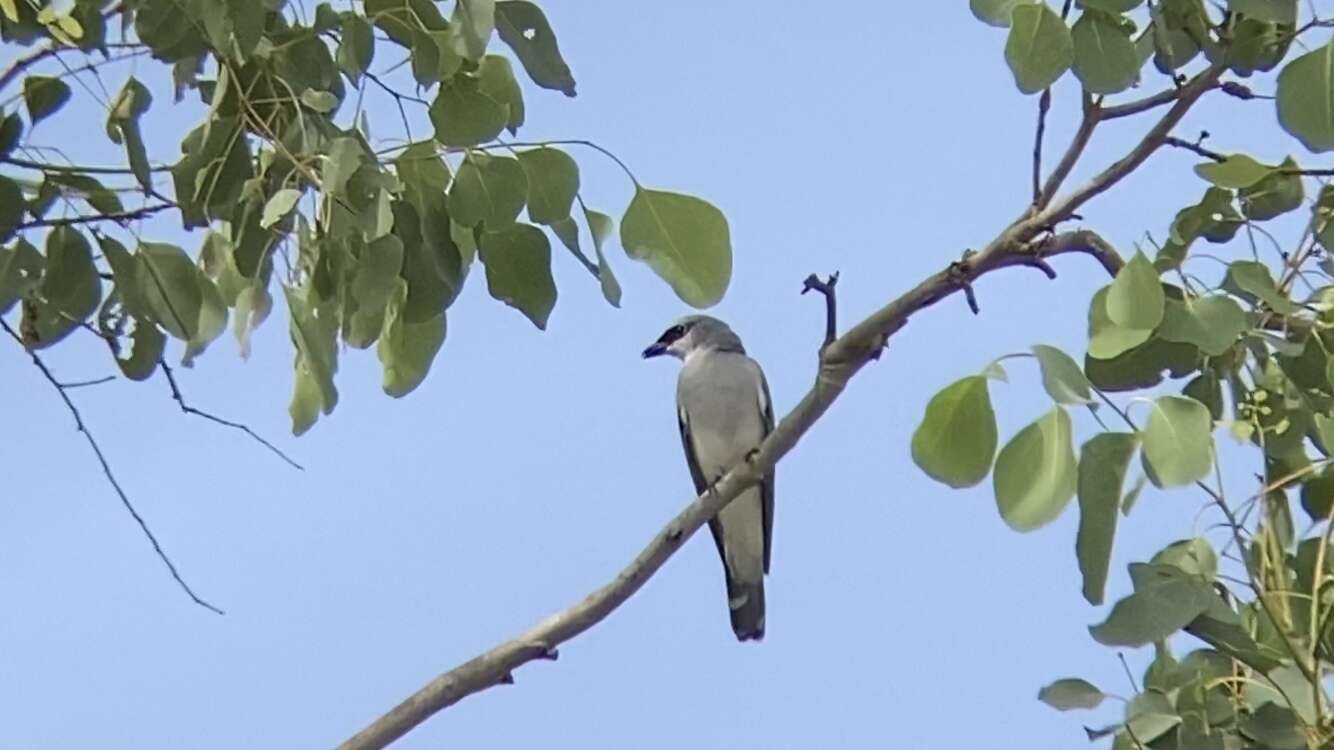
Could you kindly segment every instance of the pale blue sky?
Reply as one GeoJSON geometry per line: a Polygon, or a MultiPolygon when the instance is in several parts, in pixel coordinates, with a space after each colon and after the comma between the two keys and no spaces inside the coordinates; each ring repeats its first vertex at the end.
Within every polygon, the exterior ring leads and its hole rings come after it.
{"type": "MultiPolygon", "coordinates": [[[[545,334],[487,295],[480,267],[449,314],[449,337],[426,383],[401,402],[382,395],[374,353],[346,351],[339,365],[340,406],[302,439],[290,438],[291,347],[281,311],[258,332],[251,361],[242,362],[229,335],[179,378],[192,404],[252,425],[308,466],[298,474],[241,435],[179,413],[162,378],[77,391],[78,402],[124,485],[191,584],[229,613],[221,618],[192,605],[175,587],[110,490],[58,397],[17,349],[0,343],[0,477],[0,696],[9,747],[329,748],[431,678],[607,582],[692,495],[673,413],[675,364],[638,355],[684,307],[662,282],[616,247],[609,255],[625,289],[623,310],[607,307],[592,280],[560,249],[554,253],[560,298],[545,334]]],[[[1057,676],[1083,675],[1111,692],[1130,692],[1115,652],[1093,643],[1085,628],[1104,614],[1083,601],[1073,553],[1074,509],[1033,535],[1015,535],[996,516],[989,483],[961,493],[930,482],[909,460],[909,439],[931,393],[999,355],[1047,342],[1083,354],[1087,298],[1106,278],[1085,258],[1061,258],[1055,283],[1028,269],[1006,270],[979,283],[980,318],[954,298],[916,317],[779,468],[767,640],[738,645],[728,627],[719,559],[706,533],[694,538],[638,595],[594,630],[561,648],[561,660],[522,667],[514,684],[470,698],[431,720],[395,747],[796,748],[1081,747],[1086,725],[1115,718],[1115,705],[1093,716],[1061,715],[1035,701],[1036,689],[1057,676]]],[[[647,185],[703,195],[728,214],[735,252],[734,283],[714,313],[730,322],[766,370],[779,414],[810,386],[823,323],[820,302],[797,294],[807,273],[839,270],[842,321],[850,323],[994,235],[1027,201],[1035,99],[1018,95],[1003,61],[1004,32],[975,22],[964,2],[882,3],[585,3],[543,2],[580,87],[575,100],[528,85],[526,139],[589,137],[620,155],[647,185]]],[[[1123,251],[1203,193],[1189,154],[1168,151],[1081,213],[1123,251]]],[[[1271,104],[1213,97],[1179,129],[1188,136],[1208,127],[1219,150],[1250,147],[1271,160],[1297,148],[1275,126],[1271,104]]],[[[1117,541],[1109,599],[1128,589],[1123,566],[1189,531],[1199,498],[1148,490],[1117,541]]],[[[32,140],[112,163],[97,108],[69,109],[39,127],[32,140]]],[[[1004,437],[1049,408],[1030,363],[1013,362],[1010,384],[992,387],[1004,437]]],[[[577,151],[587,204],[619,216],[631,194],[625,178],[597,153],[577,151]]],[[[78,338],[44,355],[63,379],[93,378],[114,371],[98,341],[78,338]]],[[[162,95],[154,103],[150,156],[173,162],[182,127],[199,113],[162,95]]],[[[1075,182],[1117,157],[1145,124],[1115,122],[1099,133],[1075,182]]],[[[1074,123],[1077,95],[1068,77],[1057,89],[1048,142],[1062,145],[1074,123]]],[[[396,111],[371,112],[373,131],[397,132],[396,111]]],[[[1074,415],[1081,441],[1096,427],[1085,413],[1074,415]]],[[[1166,84],[1147,68],[1144,94],[1166,84]]]]}

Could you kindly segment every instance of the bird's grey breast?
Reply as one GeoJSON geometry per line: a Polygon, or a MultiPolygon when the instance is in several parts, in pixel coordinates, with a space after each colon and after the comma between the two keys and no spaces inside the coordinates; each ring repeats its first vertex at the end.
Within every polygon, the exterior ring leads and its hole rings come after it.
{"type": "Polygon", "coordinates": [[[757,364],[746,355],[737,352],[709,351],[690,357],[681,370],[678,382],[678,404],[684,415],[698,452],[702,469],[709,474],[724,470],[742,458],[762,441],[765,432],[764,415],[765,411],[763,377],[757,364]]]}

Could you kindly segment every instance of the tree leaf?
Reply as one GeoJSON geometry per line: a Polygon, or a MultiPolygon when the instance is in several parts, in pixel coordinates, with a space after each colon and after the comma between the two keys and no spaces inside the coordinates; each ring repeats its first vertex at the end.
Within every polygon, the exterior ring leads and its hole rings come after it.
{"type": "Polygon", "coordinates": [[[1072,65],[1075,55],[1071,33],[1059,15],[1044,3],[1015,5],[1011,13],[1011,26],[1005,49],[1005,57],[1020,91],[1025,94],[1037,93],[1051,85],[1072,65]]]}
{"type": "Polygon", "coordinates": [[[1302,309],[1279,291],[1269,269],[1265,264],[1255,261],[1241,260],[1229,264],[1228,279],[1238,289],[1255,297],[1265,303],[1276,312],[1283,315],[1297,314],[1302,309]]]}
{"type": "Polygon", "coordinates": [[[1182,719],[1176,712],[1170,700],[1162,692],[1147,690],[1137,695],[1126,707],[1126,723],[1128,730],[1140,744],[1150,742],[1161,737],[1178,725],[1182,723],[1182,719]]]}
{"type": "Polygon", "coordinates": [[[136,381],[146,380],[156,371],[158,363],[165,351],[166,335],[153,323],[145,319],[134,317],[134,330],[131,333],[131,349],[129,358],[116,356],[117,365],[126,377],[136,381]]]}
{"type": "Polygon", "coordinates": [[[480,91],[457,81],[449,85],[442,84],[429,108],[429,115],[434,128],[436,140],[445,145],[454,147],[475,146],[495,139],[506,126],[509,120],[508,108],[480,91]]]}
{"type": "Polygon", "coordinates": [[[71,89],[64,81],[53,77],[30,75],[23,80],[23,97],[28,110],[31,124],[35,126],[39,122],[59,110],[71,97],[71,89]]]}
{"type": "Polygon", "coordinates": [[[693,196],[638,187],[622,220],[620,231],[621,244],[631,258],[646,261],[654,271],[672,287],[680,299],[695,308],[707,308],[720,301],[729,285],[732,269],[732,251],[728,223],[722,212],[709,203],[693,196]]]}
{"type": "Polygon", "coordinates": [[[360,82],[362,74],[369,68],[374,56],[375,40],[370,26],[363,17],[357,14],[347,14],[341,21],[340,43],[336,53],[336,60],[340,69],[354,85],[360,82]]]}
{"type": "Polygon", "coordinates": [[[1227,0],[1228,9],[1233,13],[1257,20],[1289,25],[1295,25],[1297,20],[1297,0],[1227,0]]]}
{"type": "Polygon", "coordinates": [[[531,79],[541,87],[559,91],[570,97],[575,96],[575,82],[569,68],[561,56],[555,35],[542,10],[532,3],[521,0],[496,2],[495,11],[496,30],[502,41],[513,50],[531,79]]]}
{"type": "Polygon", "coordinates": [[[5,241],[15,233],[16,229],[22,221],[24,212],[24,201],[22,192],[17,183],[7,177],[0,175],[0,242],[5,241]]]}
{"type": "Polygon", "coordinates": [[[1238,191],[1243,214],[1252,220],[1265,221],[1294,210],[1301,206],[1304,198],[1304,188],[1301,177],[1296,171],[1300,168],[1290,156],[1281,164],[1279,169],[1254,184],[1238,191]]]}
{"type": "Polygon", "coordinates": [[[302,194],[300,190],[293,188],[284,188],[274,193],[265,204],[260,224],[262,228],[269,228],[283,219],[295,206],[302,194]]]}
{"type": "Polygon", "coordinates": [[[928,402],[923,419],[912,437],[912,459],[930,477],[956,489],[975,485],[982,481],[990,470],[998,442],[996,421],[985,376],[976,375],[966,377],[942,389],[928,402]]]}
{"type": "Polygon", "coordinates": [[[610,216],[590,209],[584,208],[585,217],[593,240],[595,252],[598,264],[598,275],[601,288],[605,299],[613,306],[619,308],[622,295],[622,290],[605,257],[603,248],[605,241],[614,233],[614,223],[610,216]]]}
{"type": "Polygon", "coordinates": [[[39,285],[45,262],[42,256],[32,244],[20,237],[11,248],[0,247],[0,314],[4,314],[18,301],[39,285]]]}
{"type": "Polygon", "coordinates": [[[335,301],[319,299],[312,284],[308,284],[303,288],[283,287],[290,314],[291,336],[297,350],[293,401],[289,410],[293,418],[293,434],[301,435],[312,426],[319,413],[330,414],[338,402],[338,393],[333,379],[337,369],[337,334],[339,324],[335,301]]]}
{"type": "Polygon", "coordinates": [[[196,332],[187,342],[181,363],[186,367],[192,367],[196,357],[204,352],[207,346],[226,330],[228,315],[226,303],[216,285],[196,267],[195,272],[195,282],[199,288],[201,301],[196,332]]]}
{"type": "Polygon", "coordinates": [[[1188,485],[1205,477],[1212,465],[1212,421],[1206,407],[1194,399],[1177,396],[1162,396],[1154,401],[1143,435],[1145,460],[1152,470],[1150,477],[1156,486],[1164,488],[1188,485]]]}
{"type": "Polygon", "coordinates": [[[528,190],[526,173],[517,159],[473,153],[469,155],[460,167],[449,193],[448,208],[451,218],[460,224],[471,227],[483,222],[488,229],[497,229],[514,222],[524,205],[528,190]]]}
{"type": "Polygon", "coordinates": [[[307,107],[322,114],[326,114],[333,111],[339,104],[339,98],[329,91],[307,89],[301,92],[300,101],[307,107]]]}
{"type": "Polygon", "coordinates": [[[238,343],[242,359],[248,359],[251,351],[251,335],[267,318],[271,312],[273,300],[266,284],[255,283],[244,287],[238,294],[234,307],[235,318],[233,331],[238,343]]]}
{"type": "MultiPolygon", "coordinates": [[[[1089,342],[1087,355],[1096,360],[1111,360],[1132,350],[1149,340],[1153,329],[1134,329],[1122,327],[1113,322],[1107,313],[1107,301],[1110,291],[1110,286],[1102,289],[1095,293],[1090,303],[1088,318],[1089,342]]],[[[1097,383],[1090,369],[1089,376],[1097,383]]]]}
{"type": "Polygon", "coordinates": [[[89,243],[82,233],[69,225],[54,228],[46,237],[45,268],[38,294],[37,315],[34,322],[36,337],[32,343],[35,348],[45,348],[57,343],[96,311],[102,299],[100,276],[94,263],[89,243]]]}
{"type": "Polygon", "coordinates": [[[1083,596],[1091,605],[1101,605],[1103,600],[1123,488],[1129,465],[1140,440],[1136,434],[1107,432],[1098,434],[1082,445],[1078,469],[1078,499],[1080,514],[1076,543],[1076,554],[1083,582],[1083,596]]]}
{"type": "Polygon", "coordinates": [[[203,303],[202,293],[196,280],[196,266],[178,246],[161,243],[141,243],[136,254],[143,299],[152,320],[174,337],[187,342],[198,334],[200,313],[203,303]]]}
{"type": "Polygon", "coordinates": [[[417,322],[408,322],[401,313],[407,298],[407,285],[398,279],[389,303],[377,347],[377,353],[384,369],[383,388],[386,394],[398,398],[408,394],[422,383],[446,337],[446,322],[444,310],[431,318],[417,322]]]}
{"type": "Polygon", "coordinates": [[[488,230],[482,234],[479,244],[481,259],[485,265],[489,292],[493,297],[520,311],[540,329],[544,330],[557,298],[557,290],[551,274],[551,260],[550,245],[545,234],[535,226],[524,224],[512,224],[497,230],[488,230]]]}
{"type": "Polygon", "coordinates": [[[1203,537],[1174,541],[1154,555],[1149,564],[1174,567],[1186,574],[1198,577],[1210,582],[1216,578],[1218,570],[1218,557],[1211,544],[1203,537]]]}
{"type": "Polygon", "coordinates": [[[1136,581],[1135,592],[1117,602],[1104,622],[1089,628],[1091,635],[1100,643],[1110,646],[1141,646],[1167,637],[1184,627],[1211,606],[1216,597],[1209,585],[1201,579],[1189,576],[1172,567],[1132,563],[1130,567],[1136,581]]]}
{"type": "Polygon", "coordinates": [[[134,77],[129,77],[111,105],[106,126],[108,136],[115,142],[125,146],[130,167],[138,182],[146,193],[152,189],[151,171],[139,125],[140,118],[150,107],[152,98],[147,88],[134,77]]]}
{"type": "Polygon", "coordinates": [[[1044,387],[1048,394],[1059,404],[1083,404],[1094,403],[1090,390],[1090,384],[1078,364],[1068,355],[1059,349],[1045,345],[1036,345],[1031,348],[1040,363],[1044,387]]]}
{"type": "Polygon", "coordinates": [[[1060,711],[1079,709],[1093,709],[1100,705],[1106,696],[1095,686],[1085,680],[1077,678],[1063,678],[1055,681],[1041,689],[1038,694],[1039,700],[1060,711]]]}
{"type": "Polygon", "coordinates": [[[1201,177],[1216,186],[1228,189],[1236,189],[1250,187],[1274,172],[1276,168],[1262,164],[1246,154],[1239,153],[1229,155],[1224,162],[1206,162],[1196,166],[1195,171],[1201,177]]]}
{"type": "Polygon", "coordinates": [[[575,196],[579,189],[579,174],[576,162],[568,154],[558,149],[545,147],[517,153],[518,159],[526,174],[528,187],[527,196],[528,216],[534,223],[550,224],[569,217],[575,196]]]}
{"type": "Polygon", "coordinates": [[[457,0],[452,16],[451,29],[460,43],[458,51],[460,55],[472,60],[479,60],[484,54],[495,26],[495,0],[457,0]]]}
{"type": "MultiPolygon", "coordinates": [[[[371,242],[362,249],[356,267],[350,274],[349,289],[352,303],[345,306],[345,312],[352,311],[345,319],[343,335],[348,345],[358,348],[365,348],[375,341],[384,329],[388,303],[398,290],[404,262],[404,244],[397,236],[390,234],[371,242]]],[[[399,316],[407,297],[407,285],[404,281],[404,299],[399,301],[394,315],[399,316]]]]}
{"type": "Polygon", "coordinates": [[[1044,416],[1021,430],[999,451],[993,476],[995,496],[1002,519],[1014,530],[1024,532],[1035,530],[1054,520],[1064,509],[1076,492],[1077,464],[1072,445],[1072,426],[1068,413],[1059,405],[1044,416]]]}
{"type": "Polygon", "coordinates": [[[1193,299],[1186,299],[1181,302],[1166,300],[1165,315],[1156,335],[1166,341],[1191,343],[1208,356],[1219,356],[1231,348],[1248,327],[1245,311],[1230,297],[1221,293],[1193,299]]]}
{"type": "Polygon", "coordinates": [[[1183,245],[1188,245],[1195,239],[1201,237],[1212,243],[1230,242],[1245,221],[1232,205],[1233,195],[1231,191],[1216,187],[1209,187],[1199,203],[1178,212],[1171,227],[1170,241],[1183,245]]]}
{"type": "Polygon", "coordinates": [[[1158,275],[1151,261],[1141,252],[1136,252],[1135,256],[1119,271],[1110,287],[1106,300],[1108,318],[1115,324],[1128,329],[1153,330],[1162,320],[1165,296],[1158,275]]]}
{"type": "Polygon", "coordinates": [[[970,8],[975,17],[989,25],[999,27],[1009,27],[1011,23],[1011,15],[1014,8],[1022,4],[1033,4],[1037,0],[970,0],[970,8]]]}
{"type": "Polygon", "coordinates": [[[507,59],[499,55],[486,55],[481,61],[478,71],[478,85],[481,92],[506,107],[508,114],[505,128],[514,135],[525,120],[525,107],[521,89],[513,73],[512,67],[507,59]]]}
{"type": "Polygon", "coordinates": [[[1086,5],[1086,9],[1070,30],[1071,37],[1074,47],[1073,70],[1088,92],[1098,94],[1112,94],[1124,91],[1138,82],[1141,63],[1132,36],[1133,26],[1128,27],[1120,17],[1086,5]]]}
{"type": "Polygon", "coordinates": [[[1276,94],[1279,124],[1312,152],[1320,153],[1334,149],[1334,41],[1330,41],[1320,48],[1295,58],[1284,67],[1278,77],[1276,94]]]}

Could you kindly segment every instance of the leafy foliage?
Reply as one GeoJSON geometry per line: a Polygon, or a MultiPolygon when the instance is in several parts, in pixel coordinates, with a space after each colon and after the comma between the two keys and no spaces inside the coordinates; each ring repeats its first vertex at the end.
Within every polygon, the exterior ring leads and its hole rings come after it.
{"type": "MultiPolygon", "coordinates": [[[[522,0],[374,0],[306,8],[260,0],[219,3],[136,0],[114,4],[81,0],[63,9],[41,2],[0,3],[0,40],[30,46],[31,59],[0,80],[0,88],[22,85],[17,106],[0,111],[0,262],[0,301],[5,311],[22,301],[20,327],[30,348],[53,346],[82,327],[103,338],[127,377],[147,379],[169,347],[189,366],[231,325],[243,357],[250,353],[252,334],[270,317],[278,284],[296,352],[292,412],[294,433],[302,433],[338,403],[335,377],[342,344],[362,350],[376,344],[387,394],[400,398],[422,383],[445,342],[447,312],[480,260],[490,294],[545,329],[557,302],[549,235],[555,235],[590,274],[609,303],[619,307],[622,293],[606,252],[615,224],[611,216],[582,206],[579,164],[567,146],[596,146],[580,140],[516,145],[501,138],[516,135],[527,119],[520,69],[536,87],[575,96],[576,82],[543,9],[522,0]],[[124,168],[55,163],[23,138],[46,120],[63,116],[78,69],[57,67],[56,52],[88,54],[87,68],[113,71],[120,60],[147,55],[174,80],[174,91],[154,91],[131,75],[106,102],[105,136],[121,152],[124,168]],[[142,135],[167,98],[197,97],[208,108],[174,153],[142,135]],[[126,222],[170,214],[200,239],[195,252],[150,238],[126,222]],[[402,133],[375,139],[365,114],[370,110],[399,112],[402,133]],[[593,260],[579,246],[580,223],[592,238],[593,260]]],[[[620,239],[630,257],[647,262],[690,306],[707,307],[721,300],[732,274],[730,233],[722,212],[699,198],[645,188],[626,170],[635,192],[621,223],[620,239]]]]}

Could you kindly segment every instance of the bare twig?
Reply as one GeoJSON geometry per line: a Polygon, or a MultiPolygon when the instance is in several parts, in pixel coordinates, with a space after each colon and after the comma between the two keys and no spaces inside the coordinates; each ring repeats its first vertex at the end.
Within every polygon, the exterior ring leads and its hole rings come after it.
{"type": "Polygon", "coordinates": [[[171,391],[172,398],[176,401],[184,413],[195,415],[221,425],[242,431],[296,469],[304,471],[304,467],[289,457],[281,450],[243,424],[224,419],[186,404],[171,368],[163,358],[159,358],[158,363],[167,378],[171,391]]]}
{"type": "Polygon", "coordinates": [[[1100,111],[1090,95],[1085,92],[1083,102],[1083,116],[1076,132],[1061,159],[1043,184],[1042,188],[1035,199],[1032,210],[1037,213],[1048,205],[1062,186],[1065,180],[1083,153],[1100,121],[1100,111]]]}
{"type": "Polygon", "coordinates": [[[1048,88],[1043,90],[1039,100],[1038,117],[1035,133],[1032,170],[1032,198],[1035,205],[1039,203],[1042,195],[1041,182],[1041,168],[1043,143],[1046,127],[1046,119],[1051,105],[1051,90],[1048,88]]]}
{"type": "Polygon", "coordinates": [[[133,210],[120,213],[87,215],[56,219],[43,219],[31,221],[18,225],[18,230],[40,227],[54,227],[93,223],[105,221],[112,221],[120,224],[145,218],[159,212],[176,207],[177,203],[160,203],[133,210]]]}
{"type": "Polygon", "coordinates": [[[117,379],[115,375],[90,380],[70,382],[60,382],[56,385],[62,389],[70,389],[93,386],[111,382],[117,379]]]}
{"type": "Polygon", "coordinates": [[[0,89],[1,91],[28,68],[46,58],[55,55],[59,50],[58,43],[53,41],[25,55],[15,59],[13,63],[0,74],[0,89]]]}
{"type": "MultiPolygon", "coordinates": [[[[173,578],[194,603],[217,614],[222,615],[223,611],[199,597],[183,579],[172,561],[167,555],[141,515],[137,511],[113,474],[109,464],[96,440],[82,419],[81,414],[66,391],[67,387],[60,383],[35,351],[27,350],[34,364],[57,391],[73,417],[78,431],[82,433],[95,454],[103,473],[124,506],[151,544],[158,557],[165,565],[173,578]]],[[[0,317],[0,327],[22,347],[22,338],[0,317]]]]}
{"type": "Polygon", "coordinates": [[[826,348],[836,340],[837,334],[836,311],[837,312],[835,287],[839,278],[839,274],[835,272],[822,281],[816,274],[811,274],[803,281],[802,295],[813,290],[817,291],[823,295],[826,303],[826,323],[825,336],[822,348],[826,348]]]}
{"type": "MultiPolygon", "coordinates": [[[[9,156],[0,158],[0,163],[47,172],[89,174],[107,174],[130,175],[135,173],[129,168],[93,166],[64,165],[45,163],[9,156]]],[[[172,168],[166,165],[150,166],[150,172],[169,172],[172,168]]]]}
{"type": "Polygon", "coordinates": [[[1198,142],[1193,143],[1173,136],[1168,136],[1163,140],[1164,144],[1189,151],[1208,159],[1220,163],[1226,162],[1229,158],[1225,155],[1211,150],[1202,146],[1205,134],[1202,135],[1198,142]]]}

